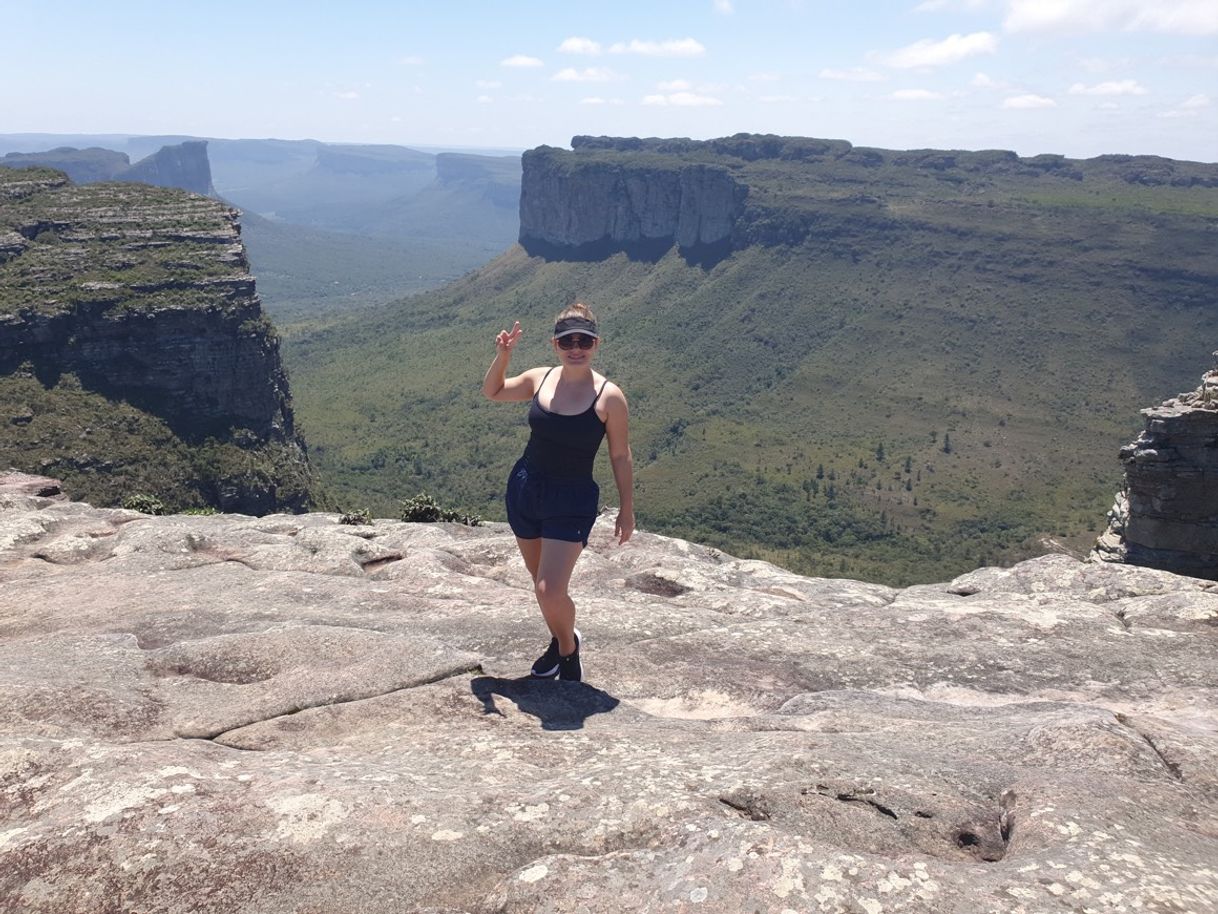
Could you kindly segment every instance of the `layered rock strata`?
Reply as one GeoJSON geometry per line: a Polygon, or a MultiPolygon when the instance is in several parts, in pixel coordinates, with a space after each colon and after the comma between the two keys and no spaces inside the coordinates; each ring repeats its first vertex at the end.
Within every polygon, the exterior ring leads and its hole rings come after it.
{"type": "Polygon", "coordinates": [[[512,536],[504,525],[339,524],[337,515],[154,517],[65,500],[50,479],[0,478],[0,909],[36,914],[351,912],[902,911],[1097,912],[1218,910],[1218,591],[1208,582],[1154,570],[1045,556],[1008,569],[985,568],[948,583],[897,590],[853,581],[807,578],[643,531],[624,548],[613,543],[611,516],[598,522],[572,582],[584,638],[585,684],[529,680],[522,675],[548,639],[512,536]]]}
{"type": "Polygon", "coordinates": [[[691,254],[729,244],[733,227],[743,211],[748,186],[737,182],[725,167],[707,164],[673,164],[661,161],[638,163],[601,162],[570,164],[568,153],[546,146],[524,153],[520,205],[520,242],[532,253],[594,257],[619,250],[656,257],[675,245],[691,254]]]}
{"type": "MultiPolygon", "coordinates": [[[[184,442],[231,441],[247,451],[274,451],[273,459],[307,473],[303,444],[296,434],[289,391],[276,336],[263,313],[241,241],[236,211],[214,200],[176,190],[129,184],[72,185],[56,172],[0,170],[0,383],[19,387],[32,377],[54,390],[66,376],[75,385],[159,418],[184,442]]],[[[258,486],[233,484],[226,507],[259,513],[307,504],[307,492],[279,497],[258,486]]],[[[27,436],[33,459],[41,430],[37,416],[9,432],[27,436]]]]}
{"type": "Polygon", "coordinates": [[[1197,389],[1142,411],[1147,426],[1135,441],[1121,449],[1119,456],[1124,466],[1124,486],[1109,514],[1109,528],[1098,541],[1092,556],[1100,560],[1142,565],[1218,580],[1218,369],[1208,372],[1197,389]]]}

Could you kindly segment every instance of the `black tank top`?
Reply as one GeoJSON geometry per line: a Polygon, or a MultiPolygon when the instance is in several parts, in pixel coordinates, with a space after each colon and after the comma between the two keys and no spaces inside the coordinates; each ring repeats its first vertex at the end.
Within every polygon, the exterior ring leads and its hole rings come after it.
{"type": "Polygon", "coordinates": [[[532,399],[528,415],[531,433],[523,458],[531,468],[544,475],[563,478],[591,478],[595,457],[605,433],[605,426],[595,411],[595,405],[608,382],[604,382],[590,406],[580,414],[566,415],[545,410],[540,404],[538,396],[553,367],[546,374],[532,399]]]}

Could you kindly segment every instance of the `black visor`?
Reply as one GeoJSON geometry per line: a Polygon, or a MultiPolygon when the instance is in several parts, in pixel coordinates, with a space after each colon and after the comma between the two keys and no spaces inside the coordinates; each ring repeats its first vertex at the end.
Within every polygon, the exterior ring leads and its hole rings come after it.
{"type": "Polygon", "coordinates": [[[596,322],[580,316],[572,316],[557,321],[554,328],[554,337],[557,338],[576,333],[586,334],[595,338],[599,337],[596,322]]]}

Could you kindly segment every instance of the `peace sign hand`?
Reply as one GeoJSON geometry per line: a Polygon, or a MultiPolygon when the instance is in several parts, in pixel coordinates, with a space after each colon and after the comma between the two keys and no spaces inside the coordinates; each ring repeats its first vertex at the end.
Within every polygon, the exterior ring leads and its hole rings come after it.
{"type": "Polygon", "coordinates": [[[497,349],[500,353],[510,355],[512,349],[522,334],[519,321],[516,321],[511,331],[501,330],[496,338],[496,345],[497,349]]]}

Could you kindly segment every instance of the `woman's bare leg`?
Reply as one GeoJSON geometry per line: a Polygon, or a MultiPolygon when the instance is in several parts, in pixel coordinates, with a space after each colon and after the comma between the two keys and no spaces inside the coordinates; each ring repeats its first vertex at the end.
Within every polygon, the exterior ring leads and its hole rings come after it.
{"type": "Polygon", "coordinates": [[[516,537],[517,544],[527,569],[532,579],[536,584],[538,568],[541,556],[542,542],[541,538],[527,539],[516,537]]]}
{"type": "Polygon", "coordinates": [[[582,543],[542,538],[540,542],[540,558],[535,579],[535,591],[542,614],[553,636],[558,639],[560,655],[567,656],[577,649],[574,633],[575,621],[575,606],[569,595],[568,588],[572,572],[583,549],[582,543]]]}

